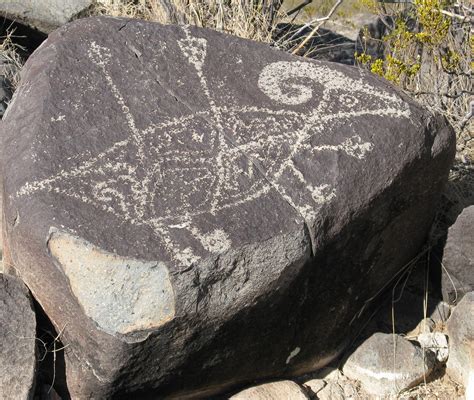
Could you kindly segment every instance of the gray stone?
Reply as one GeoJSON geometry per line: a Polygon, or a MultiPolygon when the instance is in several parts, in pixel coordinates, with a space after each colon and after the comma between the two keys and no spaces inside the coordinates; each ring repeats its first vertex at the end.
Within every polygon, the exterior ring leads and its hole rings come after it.
{"type": "Polygon", "coordinates": [[[312,393],[316,394],[326,386],[326,381],[322,379],[310,379],[304,383],[304,386],[308,388],[312,393]]]}
{"type": "MultiPolygon", "coordinates": [[[[348,379],[344,379],[339,382],[339,383],[343,389],[344,392],[344,396],[345,400],[356,400],[361,398],[361,396],[358,391],[356,386],[356,382],[352,381],[348,379]]],[[[367,398],[364,399],[367,400],[367,398]]]]}
{"type": "Polygon", "coordinates": [[[449,353],[447,336],[440,332],[425,332],[418,335],[417,341],[421,346],[424,349],[431,351],[436,355],[436,359],[441,363],[445,363],[448,358],[449,353]]]}
{"type": "Polygon", "coordinates": [[[345,394],[344,390],[339,383],[335,382],[328,382],[326,386],[324,386],[321,390],[317,392],[317,398],[320,400],[347,400],[345,394]]]}
{"type": "Polygon", "coordinates": [[[285,381],[279,381],[263,384],[248,388],[230,397],[231,400],[305,400],[309,400],[309,398],[304,390],[296,383],[292,381],[287,380],[285,381]]]}
{"type": "Polygon", "coordinates": [[[464,209],[455,222],[449,229],[446,244],[444,248],[442,264],[443,264],[442,277],[441,281],[443,297],[446,302],[451,303],[459,302],[466,292],[474,290],[474,205],[464,209]]]}
{"type": "Polygon", "coordinates": [[[363,388],[367,393],[380,396],[394,395],[417,384],[430,374],[435,364],[435,358],[432,352],[423,353],[422,349],[399,335],[376,333],[365,341],[349,356],[344,365],[343,372],[348,378],[360,381],[363,388]]]}
{"type": "Polygon", "coordinates": [[[471,385],[470,390],[473,390],[474,380],[474,292],[468,292],[454,309],[447,323],[447,331],[449,339],[449,357],[447,363],[447,372],[454,380],[463,385],[467,390],[471,385]]]}
{"type": "Polygon", "coordinates": [[[65,353],[68,387],[72,398],[183,396],[207,397],[253,380],[308,373],[335,359],[364,322],[368,301],[420,250],[432,221],[436,202],[454,154],[454,134],[443,118],[429,113],[375,75],[347,66],[298,58],[264,45],[197,28],[102,17],[78,20],[55,31],[26,62],[21,81],[2,123],[3,152],[1,159],[6,262],[17,268],[55,326],[65,327],[61,341],[72,350],[65,353]]]}
{"type": "Polygon", "coordinates": [[[0,3],[0,14],[14,20],[18,20],[43,32],[48,33],[62,25],[70,21],[77,15],[91,6],[94,0],[2,0],[0,3]]]}
{"type": "Polygon", "coordinates": [[[36,367],[36,320],[29,292],[21,280],[16,277],[0,274],[0,399],[31,399],[34,391],[36,367]]]}

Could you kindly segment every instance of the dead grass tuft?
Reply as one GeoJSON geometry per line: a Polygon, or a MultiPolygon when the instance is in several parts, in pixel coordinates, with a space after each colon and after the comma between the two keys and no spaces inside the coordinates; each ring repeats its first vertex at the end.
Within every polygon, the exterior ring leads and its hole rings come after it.
{"type": "Polygon", "coordinates": [[[263,42],[271,42],[272,31],[282,15],[277,9],[267,5],[268,1],[262,0],[251,1],[233,0],[224,1],[220,0],[97,0],[96,6],[91,9],[91,15],[105,15],[144,19],[165,24],[174,23],[186,24],[215,29],[240,37],[263,42]]]}
{"type": "Polygon", "coordinates": [[[12,40],[15,31],[7,31],[6,36],[0,38],[0,76],[3,76],[6,80],[12,91],[16,89],[19,83],[20,77],[20,71],[24,63],[19,54],[20,47],[12,40]]]}

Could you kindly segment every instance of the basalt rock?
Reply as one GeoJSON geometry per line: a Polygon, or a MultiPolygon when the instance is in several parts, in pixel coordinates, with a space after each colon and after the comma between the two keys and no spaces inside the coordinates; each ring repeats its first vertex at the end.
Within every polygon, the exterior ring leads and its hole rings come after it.
{"type": "Polygon", "coordinates": [[[444,118],[432,115],[375,75],[350,67],[298,58],[261,44],[202,29],[104,17],[79,20],[55,31],[29,59],[1,129],[5,241],[8,264],[14,264],[55,326],[62,332],[69,392],[73,398],[140,398],[206,396],[238,387],[245,382],[312,371],[335,359],[362,323],[374,297],[419,250],[432,221],[437,195],[445,181],[454,152],[454,135],[444,118]]]}

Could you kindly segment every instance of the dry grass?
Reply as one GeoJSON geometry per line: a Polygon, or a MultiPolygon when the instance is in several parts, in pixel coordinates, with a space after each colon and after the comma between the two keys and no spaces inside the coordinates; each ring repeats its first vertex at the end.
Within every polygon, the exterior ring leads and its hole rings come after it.
{"type": "Polygon", "coordinates": [[[176,22],[214,29],[241,37],[264,42],[271,42],[271,33],[278,19],[273,11],[265,8],[265,1],[261,0],[254,1],[232,0],[225,1],[219,0],[171,0],[169,8],[161,0],[97,0],[95,7],[91,10],[91,14],[117,16],[142,19],[167,24],[176,22]]]}
{"type": "Polygon", "coordinates": [[[15,31],[8,31],[6,36],[0,38],[0,75],[4,76],[13,91],[18,86],[20,78],[20,71],[23,65],[24,61],[20,56],[18,50],[20,49],[18,45],[14,43],[12,39],[15,31]]]}

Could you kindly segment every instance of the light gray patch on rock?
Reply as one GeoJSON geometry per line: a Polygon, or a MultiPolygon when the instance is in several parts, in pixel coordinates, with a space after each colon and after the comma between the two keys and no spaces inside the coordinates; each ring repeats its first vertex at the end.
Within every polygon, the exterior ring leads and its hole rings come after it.
{"type": "Polygon", "coordinates": [[[48,242],[48,247],[52,255],[56,259],[69,281],[71,289],[87,316],[96,322],[100,329],[112,335],[121,334],[129,334],[133,332],[157,328],[172,320],[175,314],[174,294],[167,267],[162,262],[150,261],[143,261],[119,256],[101,249],[81,238],[52,228],[48,242]]]}

